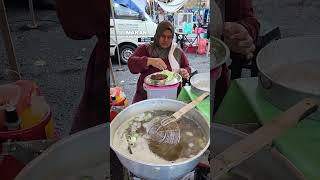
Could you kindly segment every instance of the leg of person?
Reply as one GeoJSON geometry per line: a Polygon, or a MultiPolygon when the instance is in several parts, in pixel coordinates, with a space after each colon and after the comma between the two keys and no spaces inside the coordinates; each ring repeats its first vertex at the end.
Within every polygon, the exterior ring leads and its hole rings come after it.
{"type": "Polygon", "coordinates": [[[230,71],[231,69],[231,78],[232,80],[235,79],[241,78],[242,72],[242,64],[239,60],[235,59],[232,59],[232,62],[230,66],[229,67],[230,71]]]}
{"type": "Polygon", "coordinates": [[[214,116],[217,111],[219,107],[219,106],[223,100],[224,97],[227,92],[230,83],[228,69],[226,64],[225,63],[222,67],[222,70],[220,78],[216,81],[215,93],[214,96],[213,111],[213,115],[210,117],[214,117],[214,116]]]}
{"type": "Polygon", "coordinates": [[[111,173],[110,171],[111,179],[112,180],[119,180],[122,179],[118,177],[124,177],[124,170],[122,165],[116,154],[113,150],[110,149],[110,167],[111,173]]]}

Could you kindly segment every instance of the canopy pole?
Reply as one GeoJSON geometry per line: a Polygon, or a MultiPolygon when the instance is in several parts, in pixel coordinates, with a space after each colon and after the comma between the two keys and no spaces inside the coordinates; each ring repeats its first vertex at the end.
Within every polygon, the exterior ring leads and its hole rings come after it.
{"type": "Polygon", "coordinates": [[[152,10],[150,0],[147,1],[149,10],[150,16],[152,15],[152,10]]]}
{"type": "Polygon", "coordinates": [[[15,81],[20,79],[21,77],[17,63],[16,58],[15,50],[13,44],[10,31],[9,26],[7,19],[6,10],[4,3],[4,0],[0,0],[0,30],[2,31],[2,35],[3,37],[7,55],[8,56],[9,72],[9,76],[10,80],[15,81]]]}
{"type": "Polygon", "coordinates": [[[110,70],[112,81],[113,84],[109,86],[112,87],[116,87],[117,86],[115,76],[113,70],[111,59],[111,56],[109,59],[109,64],[110,70]]]}
{"type": "Polygon", "coordinates": [[[33,4],[33,0],[28,0],[29,8],[30,15],[32,20],[32,24],[28,24],[27,26],[29,27],[27,28],[34,29],[38,28],[38,23],[37,25],[34,9],[33,4]]]}
{"type": "Polygon", "coordinates": [[[155,0],[153,0],[153,4],[152,2],[153,6],[153,17],[154,23],[156,18],[155,10],[156,12],[155,0]]]}
{"type": "Polygon", "coordinates": [[[111,5],[111,9],[113,21],[114,26],[113,29],[114,27],[115,39],[116,43],[117,55],[118,62],[120,67],[116,70],[119,71],[125,71],[125,68],[123,68],[120,60],[120,55],[118,43],[117,34],[116,28],[115,17],[113,2],[113,0],[110,1],[111,5]]]}

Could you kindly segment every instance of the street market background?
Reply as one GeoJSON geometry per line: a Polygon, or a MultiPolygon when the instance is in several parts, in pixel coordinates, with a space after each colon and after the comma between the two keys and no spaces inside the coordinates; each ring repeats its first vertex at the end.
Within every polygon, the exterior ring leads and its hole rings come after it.
{"type": "MultiPolygon", "coordinates": [[[[73,118],[74,110],[78,104],[83,91],[86,66],[88,62],[90,54],[95,45],[96,39],[80,41],[72,40],[66,37],[53,10],[36,10],[37,19],[39,23],[40,27],[34,30],[27,30],[23,27],[31,22],[29,16],[27,7],[15,7],[22,1],[18,0],[11,0],[7,7],[7,14],[13,41],[16,51],[17,59],[23,79],[34,80],[40,88],[51,107],[59,134],[64,135],[68,134],[73,118]]],[[[283,37],[319,34],[320,30],[320,1],[308,0],[254,0],[253,2],[256,13],[260,21],[271,26],[279,26],[283,37]]],[[[137,79],[137,75],[133,75],[128,71],[116,71],[116,79],[122,86],[128,97],[133,96],[137,79]]],[[[4,46],[2,36],[0,38],[0,84],[7,82],[7,57],[4,46]]],[[[200,72],[206,72],[209,68],[209,60],[205,57],[200,58],[200,55],[189,54],[189,58],[192,66],[200,72]]],[[[114,69],[116,70],[119,66],[115,60],[114,69]]],[[[126,65],[121,66],[127,69],[126,65]]]]}

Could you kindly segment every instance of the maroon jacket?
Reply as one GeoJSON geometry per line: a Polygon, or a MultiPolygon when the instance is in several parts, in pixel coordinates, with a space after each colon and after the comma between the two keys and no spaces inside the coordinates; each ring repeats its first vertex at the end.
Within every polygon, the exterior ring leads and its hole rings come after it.
{"type": "MultiPolygon", "coordinates": [[[[143,87],[144,79],[147,76],[153,73],[157,72],[161,71],[160,70],[154,67],[147,66],[147,61],[148,57],[151,57],[148,52],[147,50],[147,46],[146,44],[138,47],[128,60],[128,67],[131,73],[135,74],[139,74],[140,72],[140,76],[137,83],[136,93],[135,95],[132,103],[133,103],[147,99],[147,95],[146,92],[143,87]]],[[[189,62],[185,54],[181,49],[180,68],[185,68],[190,74],[191,70],[189,64],[189,62]]],[[[168,59],[163,59],[167,66],[170,71],[172,70],[168,59]]]]}
{"type": "MultiPolygon", "coordinates": [[[[248,31],[252,38],[256,41],[259,34],[259,31],[260,25],[256,17],[255,17],[252,5],[252,1],[250,0],[226,0],[225,3],[225,21],[228,22],[237,22],[243,25],[248,31]]],[[[214,102],[214,113],[215,113],[226,93],[230,83],[229,81],[228,68],[226,64],[225,63],[222,67],[222,74],[220,78],[216,83],[215,97],[214,102]]],[[[243,57],[239,54],[231,52],[231,56],[234,62],[235,61],[236,61],[243,57]]]]}
{"type": "Polygon", "coordinates": [[[107,47],[109,42],[107,36],[109,27],[107,29],[108,22],[106,17],[109,13],[110,6],[110,2],[105,0],[57,0],[57,15],[67,36],[76,40],[80,40],[89,39],[96,36],[98,40],[96,45],[91,55],[87,68],[84,91],[74,122],[71,132],[72,133],[95,126],[99,124],[107,122],[107,79],[106,72],[108,63],[107,62],[109,55],[109,51],[107,47]]]}
{"type": "Polygon", "coordinates": [[[260,24],[255,16],[254,11],[252,5],[252,0],[227,0],[225,5],[225,21],[228,22],[237,22],[241,24],[246,28],[253,39],[256,40],[259,33],[260,24]]]}

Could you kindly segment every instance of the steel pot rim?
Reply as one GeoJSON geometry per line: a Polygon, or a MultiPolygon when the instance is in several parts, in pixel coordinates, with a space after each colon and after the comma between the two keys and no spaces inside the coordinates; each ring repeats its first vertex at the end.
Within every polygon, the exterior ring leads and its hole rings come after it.
{"type": "MultiPolygon", "coordinates": [[[[210,63],[211,64],[212,64],[210,69],[212,70],[213,69],[219,67],[223,64],[226,63],[227,59],[228,60],[230,56],[230,51],[227,45],[221,40],[217,38],[213,37],[210,38],[212,38],[212,42],[216,42],[215,41],[223,46],[225,50],[225,54],[226,53],[223,59],[224,60],[222,60],[218,62],[210,63]]],[[[214,56],[215,53],[216,52],[212,52],[214,56]]],[[[214,45],[215,44],[211,45],[214,46],[214,45]]]]}
{"type": "Polygon", "coordinates": [[[280,82],[271,77],[268,72],[265,71],[263,65],[261,65],[261,61],[263,60],[262,56],[264,55],[264,49],[269,48],[277,43],[281,41],[292,40],[311,39],[312,39],[316,38],[320,40],[320,36],[318,35],[308,35],[304,36],[294,37],[289,37],[283,38],[279,40],[272,42],[265,47],[261,49],[257,55],[256,60],[256,64],[259,71],[259,76],[260,78],[261,74],[274,84],[276,84],[286,89],[300,93],[303,93],[309,96],[320,96],[320,92],[314,92],[312,93],[308,91],[302,89],[298,89],[294,87],[291,87],[282,82],[280,82]]]}
{"type": "MultiPolygon", "coordinates": [[[[136,163],[154,167],[167,167],[183,165],[193,161],[197,159],[202,156],[209,147],[210,143],[210,134],[208,136],[208,142],[207,142],[205,147],[196,155],[191,158],[185,160],[180,162],[168,163],[169,164],[159,163],[154,163],[146,162],[129,157],[126,155],[122,153],[114,147],[113,142],[113,135],[110,135],[110,148],[118,155],[120,155],[125,158],[136,163]]],[[[135,103],[136,104],[140,104],[145,103],[151,101],[163,100],[181,104],[184,105],[186,105],[186,103],[179,101],[170,99],[158,98],[156,99],[149,99],[135,103]]],[[[112,124],[116,121],[116,117],[110,124],[110,132],[112,128],[112,124]]],[[[121,111],[118,115],[119,116],[125,113],[125,111],[121,111]]],[[[208,121],[206,121],[207,124],[210,132],[210,126],[208,121]]],[[[205,121],[205,117],[199,112],[198,112],[203,118],[205,121]]],[[[193,109],[193,110],[198,111],[197,109],[193,109]]]]}

